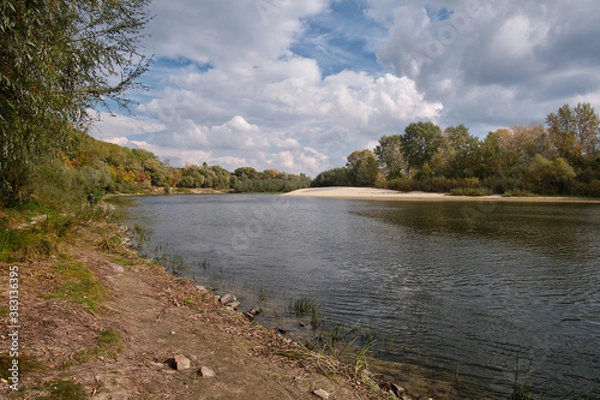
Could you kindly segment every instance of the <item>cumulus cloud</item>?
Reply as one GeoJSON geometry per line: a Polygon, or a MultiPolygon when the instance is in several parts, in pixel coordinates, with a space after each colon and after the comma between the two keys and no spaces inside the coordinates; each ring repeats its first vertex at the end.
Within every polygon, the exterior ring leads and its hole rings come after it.
{"type": "Polygon", "coordinates": [[[411,77],[427,98],[442,101],[445,106],[439,120],[448,123],[470,122],[496,124],[526,123],[543,120],[544,116],[566,102],[574,100],[572,95],[585,93],[581,83],[589,82],[591,91],[598,92],[598,75],[588,70],[592,65],[597,68],[599,60],[598,25],[592,16],[600,12],[600,4],[589,0],[578,2],[576,6],[561,1],[508,3],[477,0],[401,2],[397,1],[371,0],[373,17],[388,21],[390,35],[378,51],[378,59],[385,65],[392,66],[396,75],[411,77]],[[567,86],[574,85],[570,96],[567,86]]]}
{"type": "Polygon", "coordinates": [[[149,27],[148,49],[156,54],[156,62],[144,78],[154,89],[140,97],[135,116],[103,117],[95,137],[148,149],[176,164],[209,162],[231,170],[247,165],[260,169],[272,168],[315,175],[325,169],[343,165],[349,153],[372,145],[383,135],[401,133],[409,122],[428,119],[443,126],[465,123],[476,135],[516,123],[540,122],[550,112],[567,102],[596,101],[600,96],[600,42],[596,39],[600,31],[594,17],[600,10],[600,2],[581,0],[576,7],[560,1],[488,2],[481,0],[367,0],[362,8],[347,0],[206,0],[199,3],[191,0],[154,0],[151,12],[156,16],[149,27]],[[358,40],[354,26],[369,36],[362,45],[358,40]]]}

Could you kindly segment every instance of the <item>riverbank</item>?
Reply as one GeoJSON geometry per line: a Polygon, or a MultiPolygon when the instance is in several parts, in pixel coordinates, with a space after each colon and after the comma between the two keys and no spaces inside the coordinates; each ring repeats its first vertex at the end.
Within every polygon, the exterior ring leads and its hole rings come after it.
{"type": "Polygon", "coordinates": [[[600,203],[600,199],[594,199],[567,197],[504,197],[499,195],[483,196],[453,196],[442,193],[412,192],[401,192],[385,189],[381,189],[362,187],[316,187],[312,188],[301,189],[284,194],[282,196],[351,199],[375,200],[388,201],[456,201],[471,202],[475,201],[498,202],[512,202],[567,203],[600,203]]]}
{"type": "Polygon", "coordinates": [[[124,228],[104,222],[92,222],[75,228],[50,256],[0,265],[3,272],[0,278],[0,310],[6,325],[10,325],[8,308],[14,276],[17,280],[19,310],[17,336],[4,333],[0,336],[2,376],[0,397],[14,399],[193,399],[280,399],[284,398],[307,399],[325,398],[336,399],[376,399],[395,398],[369,377],[323,354],[312,352],[275,332],[253,324],[239,312],[226,307],[212,294],[198,287],[189,279],[175,278],[155,263],[137,256],[124,239],[124,228]],[[7,374],[8,368],[17,364],[17,373],[7,374]]]}

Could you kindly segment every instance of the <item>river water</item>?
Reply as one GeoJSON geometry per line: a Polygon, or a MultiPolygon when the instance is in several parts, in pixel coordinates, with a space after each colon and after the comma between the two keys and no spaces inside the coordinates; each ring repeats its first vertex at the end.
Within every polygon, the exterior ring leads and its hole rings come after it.
{"type": "MultiPolygon", "coordinates": [[[[546,394],[544,399],[572,398],[600,388],[600,204],[580,204],[453,202],[394,202],[286,197],[275,195],[231,195],[137,197],[127,208],[126,223],[151,229],[153,246],[160,243],[163,251],[184,256],[191,269],[185,273],[202,283],[229,282],[231,286],[246,288],[245,302],[273,302],[284,305],[299,297],[317,300],[329,326],[366,326],[378,339],[375,354],[386,362],[387,374],[398,379],[405,371],[399,362],[417,366],[424,379],[447,381],[462,398],[507,398],[519,369],[519,382],[527,377],[527,385],[546,394]]],[[[266,323],[284,324],[285,306],[264,315],[266,323]]]]}

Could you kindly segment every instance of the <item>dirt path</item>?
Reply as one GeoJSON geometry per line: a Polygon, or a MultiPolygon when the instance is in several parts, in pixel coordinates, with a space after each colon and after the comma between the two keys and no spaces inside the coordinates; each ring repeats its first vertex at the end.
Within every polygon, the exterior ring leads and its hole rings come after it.
{"type": "MultiPolygon", "coordinates": [[[[254,325],[238,312],[227,310],[212,294],[200,292],[190,280],[173,278],[162,269],[122,248],[112,252],[101,250],[97,245],[97,236],[88,235],[60,248],[61,256],[45,261],[19,263],[19,315],[21,326],[19,333],[19,392],[14,392],[5,384],[0,385],[0,398],[31,399],[87,398],[100,399],[319,399],[313,392],[320,388],[330,394],[330,399],[368,399],[389,397],[371,381],[357,382],[349,369],[326,357],[311,353],[272,331],[254,325]],[[105,289],[104,297],[96,314],[66,299],[57,298],[51,294],[67,287],[59,266],[66,261],[89,268],[105,289]],[[190,369],[178,370],[173,368],[173,357],[181,354],[191,361],[190,369]],[[203,376],[198,372],[205,366],[214,372],[214,377],[203,376]],[[77,394],[77,389],[82,390],[86,395],[77,394]],[[70,384],[74,392],[69,394],[70,384]]],[[[0,304],[8,304],[9,265],[2,264],[0,282],[0,304]]],[[[0,338],[2,358],[5,367],[11,339],[4,332],[0,338]]]]}

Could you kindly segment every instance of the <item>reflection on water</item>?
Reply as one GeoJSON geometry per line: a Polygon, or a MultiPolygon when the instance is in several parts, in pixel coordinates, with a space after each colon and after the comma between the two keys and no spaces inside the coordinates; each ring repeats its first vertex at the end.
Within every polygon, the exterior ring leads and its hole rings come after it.
{"type": "MultiPolygon", "coordinates": [[[[528,384],[548,393],[546,398],[571,392],[582,393],[600,385],[600,206],[587,204],[475,203],[446,202],[432,203],[402,202],[380,202],[282,197],[270,195],[225,195],[217,196],[186,196],[138,198],[136,207],[130,208],[129,224],[139,223],[153,230],[153,241],[169,244],[196,268],[195,275],[204,273],[200,263],[205,260],[226,279],[253,288],[259,288],[282,303],[302,297],[315,297],[334,322],[354,323],[360,321],[373,327],[385,341],[385,349],[377,354],[386,360],[406,362],[421,366],[427,378],[455,380],[458,370],[461,381],[470,382],[456,386],[463,398],[478,398],[484,393],[499,397],[512,387],[517,359],[524,374],[529,370],[528,384]]],[[[403,373],[386,364],[390,375],[403,373]]]]}

